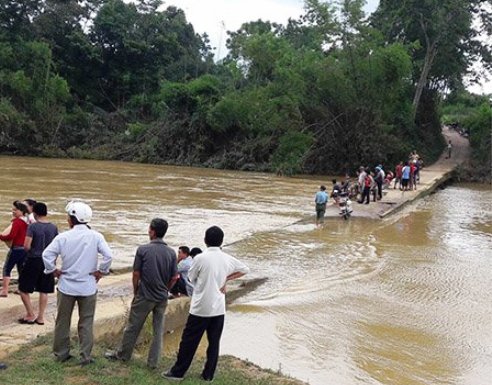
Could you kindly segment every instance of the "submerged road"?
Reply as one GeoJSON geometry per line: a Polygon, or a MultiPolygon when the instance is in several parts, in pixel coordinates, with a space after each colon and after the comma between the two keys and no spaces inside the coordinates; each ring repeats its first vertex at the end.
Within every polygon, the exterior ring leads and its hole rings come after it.
{"type": "MultiPolygon", "coordinates": [[[[416,190],[408,191],[401,191],[397,189],[390,188],[383,191],[383,198],[376,202],[371,201],[370,205],[360,204],[354,201],[352,203],[353,212],[352,217],[372,218],[376,219],[385,217],[401,209],[410,203],[431,193],[442,184],[452,177],[453,172],[457,166],[462,164],[468,160],[470,156],[470,147],[468,139],[464,138],[455,131],[445,126],[443,129],[443,135],[446,141],[451,140],[453,148],[451,158],[447,159],[447,151],[444,151],[439,160],[430,166],[423,168],[420,173],[420,180],[416,190]]],[[[339,216],[339,211],[337,206],[332,203],[327,206],[326,217],[335,217],[339,216]]]]}
{"type": "MultiPolygon", "coordinates": [[[[453,144],[453,154],[451,159],[445,159],[445,154],[434,164],[425,168],[421,173],[421,179],[417,190],[404,192],[398,190],[388,189],[381,201],[367,205],[360,205],[354,203],[354,217],[378,218],[389,215],[422,196],[430,193],[441,183],[446,180],[457,165],[463,163],[469,156],[470,149],[467,139],[463,138],[456,132],[445,128],[443,133],[447,140],[451,139],[453,144]]],[[[37,337],[53,331],[54,325],[54,316],[56,312],[56,295],[50,295],[46,321],[45,325],[19,325],[16,320],[25,313],[19,296],[11,293],[8,298],[1,298],[0,303],[0,358],[5,358],[11,352],[20,346],[33,340],[37,337]]],[[[96,324],[105,322],[109,319],[124,319],[131,297],[131,272],[107,277],[101,280],[99,296],[96,314],[96,324]]],[[[327,211],[327,215],[338,216],[338,209],[332,205],[327,211]]],[[[32,297],[33,303],[37,303],[37,294],[32,297]]]]}

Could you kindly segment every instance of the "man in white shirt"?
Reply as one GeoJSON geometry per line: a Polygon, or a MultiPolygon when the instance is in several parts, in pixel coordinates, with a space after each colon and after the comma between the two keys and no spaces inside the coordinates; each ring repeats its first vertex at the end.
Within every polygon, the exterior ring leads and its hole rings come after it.
{"type": "Polygon", "coordinates": [[[58,278],[57,313],[54,335],[53,351],[57,361],[64,362],[72,358],[70,354],[70,330],[71,318],[75,303],[77,303],[79,315],[78,334],[80,343],[81,365],[84,366],[93,362],[91,355],[93,344],[93,325],[97,294],[97,283],[102,276],[109,273],[109,269],[112,261],[112,253],[102,234],[89,228],[88,224],[92,217],[92,209],[86,204],[82,202],[70,202],[66,208],[70,230],[56,236],[44,251],[42,255],[45,267],[45,274],[53,273],[58,278]],[[59,255],[61,259],[61,269],[56,268],[56,261],[59,255]],[[98,253],[104,257],[98,267],[98,253]]]}
{"type": "Polygon", "coordinates": [[[238,278],[249,272],[249,268],[237,259],[223,252],[220,248],[223,242],[224,233],[218,226],[208,228],[205,234],[206,251],[196,256],[188,275],[190,280],[194,287],[188,319],[181,340],[176,363],[170,370],[162,374],[166,378],[172,380],[181,380],[191,364],[197,348],[204,333],[207,333],[208,344],[206,362],[201,376],[204,381],[212,381],[213,379],[218,360],[220,340],[224,324],[225,306],[225,286],[227,281],[238,278]]]}

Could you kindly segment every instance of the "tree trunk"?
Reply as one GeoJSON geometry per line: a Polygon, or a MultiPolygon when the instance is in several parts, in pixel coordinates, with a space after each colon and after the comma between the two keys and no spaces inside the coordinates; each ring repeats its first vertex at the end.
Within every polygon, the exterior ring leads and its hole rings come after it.
{"type": "Polygon", "coordinates": [[[424,63],[416,89],[412,105],[413,107],[412,117],[414,121],[415,119],[420,101],[423,90],[427,83],[429,74],[435,57],[437,53],[436,41],[429,46],[427,48],[424,63]]]}

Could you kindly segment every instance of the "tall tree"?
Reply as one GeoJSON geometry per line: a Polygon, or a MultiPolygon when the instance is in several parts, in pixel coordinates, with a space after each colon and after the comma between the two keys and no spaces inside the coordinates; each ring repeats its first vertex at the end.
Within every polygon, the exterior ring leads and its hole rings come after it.
{"type": "Polygon", "coordinates": [[[201,55],[204,48],[202,39],[194,31],[193,27],[187,21],[183,11],[172,6],[161,12],[157,9],[161,1],[147,1],[137,5],[119,0],[109,0],[102,7],[95,18],[90,36],[100,52],[102,63],[99,84],[99,89],[105,100],[105,108],[116,110],[124,106],[135,95],[144,95],[158,91],[160,80],[183,80],[196,77],[203,73],[207,65],[201,55]]]}
{"type": "Polygon", "coordinates": [[[427,87],[433,89],[444,90],[473,70],[472,64],[481,58],[488,67],[492,64],[491,55],[490,37],[491,33],[490,24],[483,24],[484,21],[490,23],[491,15],[490,0],[410,0],[403,2],[388,0],[381,0],[379,7],[373,16],[373,24],[383,32],[389,41],[400,41],[413,47],[414,80],[415,88],[413,100],[413,117],[417,112],[423,91],[427,87]]]}

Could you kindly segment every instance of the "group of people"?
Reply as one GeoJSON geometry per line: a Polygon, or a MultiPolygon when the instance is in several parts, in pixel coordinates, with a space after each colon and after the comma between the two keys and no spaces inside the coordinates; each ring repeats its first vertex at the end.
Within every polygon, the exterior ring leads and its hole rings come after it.
{"type": "MultiPolygon", "coordinates": [[[[11,225],[0,235],[0,240],[9,242],[9,251],[3,269],[3,286],[0,295],[7,297],[11,270],[16,266],[19,272],[19,291],[26,310],[26,315],[17,321],[23,324],[44,324],[44,316],[49,292],[53,294],[57,278],[57,310],[53,342],[53,351],[56,361],[65,362],[72,359],[70,340],[71,317],[76,303],[78,308],[78,333],[80,349],[80,365],[85,366],[94,362],[92,357],[94,316],[97,299],[97,284],[101,278],[108,274],[113,258],[112,252],[103,235],[89,227],[93,212],[90,206],[83,202],[70,202],[66,207],[69,230],[59,233],[56,225],[49,222],[47,218],[48,212],[46,204],[32,200],[13,201],[11,225]],[[28,295],[35,291],[40,292],[37,316],[28,295]]],[[[249,272],[249,267],[220,249],[224,238],[223,230],[216,226],[209,227],[205,233],[206,250],[181,246],[178,250],[178,256],[163,240],[168,228],[168,222],[161,218],[154,218],[150,223],[148,231],[150,242],[137,248],[133,265],[132,283],[134,295],[127,324],[117,351],[105,353],[106,359],[128,361],[131,357],[138,337],[148,315],[152,312],[153,339],[148,353],[147,366],[156,369],[161,355],[165,315],[168,299],[174,296],[186,295],[191,296],[190,311],[180,344],[176,364],[162,375],[169,379],[182,379],[190,365],[202,336],[206,332],[208,340],[207,356],[202,375],[204,381],[213,381],[218,359],[220,340],[224,324],[226,283],[249,272]]],[[[6,369],[5,363],[0,363],[0,369],[6,369]]]]}
{"type": "Polygon", "coordinates": [[[420,172],[423,167],[423,161],[415,149],[410,153],[407,161],[398,163],[395,168],[394,172],[390,170],[385,171],[383,165],[379,164],[373,170],[369,167],[360,166],[357,172],[357,182],[353,184],[348,174],[344,181],[340,183],[335,179],[332,180],[332,190],[330,194],[326,191],[326,186],[321,185],[319,190],[315,196],[316,226],[319,227],[323,224],[327,204],[330,198],[334,199],[335,204],[338,204],[340,195],[346,194],[350,199],[356,199],[359,204],[369,204],[372,195],[374,202],[383,198],[383,189],[390,188],[392,184],[394,189],[398,188],[402,191],[416,190],[420,179],[420,172]]]}
{"type": "Polygon", "coordinates": [[[7,297],[13,268],[16,267],[19,275],[18,284],[18,290],[26,311],[26,315],[17,320],[21,323],[43,325],[45,309],[47,304],[48,294],[54,292],[54,274],[44,274],[45,269],[42,258],[42,254],[44,250],[58,234],[57,226],[49,222],[47,218],[47,205],[29,198],[23,201],[14,201],[12,205],[12,220],[10,224],[2,233],[0,239],[9,245],[9,250],[3,268],[2,288],[0,292],[0,297],[7,297]],[[30,296],[34,291],[40,292],[39,301],[38,316],[35,315],[30,296]]]}

